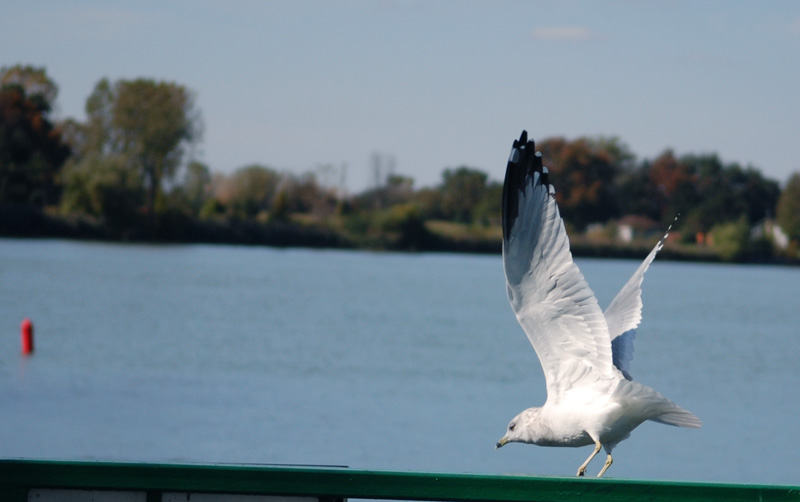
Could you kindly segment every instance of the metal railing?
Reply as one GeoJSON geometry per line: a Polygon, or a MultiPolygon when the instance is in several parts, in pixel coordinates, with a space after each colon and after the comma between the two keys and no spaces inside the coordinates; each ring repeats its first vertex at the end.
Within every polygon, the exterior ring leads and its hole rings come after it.
{"type": "Polygon", "coordinates": [[[0,501],[19,502],[36,499],[41,502],[71,500],[165,502],[175,500],[245,501],[308,498],[329,502],[351,498],[374,499],[475,501],[630,501],[634,500],[691,502],[703,500],[746,501],[800,501],[800,486],[748,485],[554,477],[367,471],[344,468],[242,465],[151,464],[24,460],[0,460],[0,501]]]}

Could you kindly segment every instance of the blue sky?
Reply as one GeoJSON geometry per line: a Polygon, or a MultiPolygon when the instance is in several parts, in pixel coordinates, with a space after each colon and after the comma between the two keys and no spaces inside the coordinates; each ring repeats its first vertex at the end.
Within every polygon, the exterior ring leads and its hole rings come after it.
{"type": "Polygon", "coordinates": [[[410,0],[337,1],[210,1],[68,2],[11,0],[0,5],[0,67],[20,63],[44,66],[59,86],[58,116],[84,119],[84,102],[99,79],[155,78],[177,82],[193,90],[205,124],[204,138],[195,155],[215,172],[228,172],[254,162],[293,172],[315,171],[323,164],[346,165],[346,187],[361,192],[371,184],[370,156],[375,152],[395,158],[395,173],[414,177],[416,187],[439,183],[443,168],[467,165],[487,171],[493,179],[501,180],[510,143],[524,127],[534,137],[619,136],[639,158],[653,158],[668,147],[680,154],[717,152],[724,161],[755,165],[767,176],[782,182],[800,168],[800,2],[674,1],[649,2],[410,0]]]}

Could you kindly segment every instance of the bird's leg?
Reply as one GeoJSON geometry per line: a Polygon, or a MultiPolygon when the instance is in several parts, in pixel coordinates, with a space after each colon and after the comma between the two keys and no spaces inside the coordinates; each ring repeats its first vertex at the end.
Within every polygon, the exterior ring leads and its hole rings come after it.
{"type": "Polygon", "coordinates": [[[577,476],[584,476],[586,468],[590,462],[601,449],[602,445],[599,441],[595,441],[595,447],[592,453],[582,465],[578,468],[577,476]]]}
{"type": "Polygon", "coordinates": [[[611,454],[607,454],[607,459],[604,465],[604,466],[600,472],[597,477],[602,477],[603,475],[606,471],[612,464],[613,463],[613,459],[611,454]]]}

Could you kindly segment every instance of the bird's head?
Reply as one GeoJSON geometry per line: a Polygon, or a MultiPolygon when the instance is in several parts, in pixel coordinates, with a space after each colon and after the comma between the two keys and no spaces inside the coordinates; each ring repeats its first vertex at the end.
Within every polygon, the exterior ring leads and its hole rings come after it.
{"type": "Polygon", "coordinates": [[[525,410],[512,419],[508,426],[505,434],[496,444],[496,448],[499,448],[510,442],[514,442],[533,443],[536,439],[533,433],[536,428],[535,426],[538,422],[541,408],[536,407],[525,410]]]}

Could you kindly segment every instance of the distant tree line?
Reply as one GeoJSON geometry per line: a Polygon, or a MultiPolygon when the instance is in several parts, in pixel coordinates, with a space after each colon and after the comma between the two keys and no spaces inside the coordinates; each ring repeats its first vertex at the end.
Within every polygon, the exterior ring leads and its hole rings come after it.
{"type": "MultiPolygon", "coordinates": [[[[360,246],[396,249],[459,249],[480,251],[499,250],[502,185],[477,168],[465,166],[444,169],[438,186],[415,188],[413,179],[396,173],[393,159],[376,153],[371,160],[375,181],[371,188],[353,195],[343,191],[344,169],[322,164],[304,174],[285,173],[261,164],[246,165],[229,174],[216,173],[189,155],[202,139],[203,123],[192,92],[180,84],[149,79],[98,81],[86,101],[86,122],[68,119],[54,123],[51,112],[59,89],[43,68],[19,65],[0,69],[0,232],[4,235],[56,235],[127,240],[246,242],[286,245],[360,246]]],[[[748,259],[778,255],[797,259],[800,239],[800,173],[793,174],[783,188],[754,167],[722,162],[716,154],[678,155],[668,149],[654,159],[639,160],[619,138],[548,138],[537,143],[557,190],[557,199],[570,232],[577,241],[597,246],[615,240],[621,224],[632,226],[644,242],[651,238],[648,231],[661,231],[679,214],[679,239],[685,246],[705,246],[726,259],[748,259]],[[777,225],[789,239],[789,246],[775,246],[773,234],[757,229],[766,222],[777,225]]]]}

